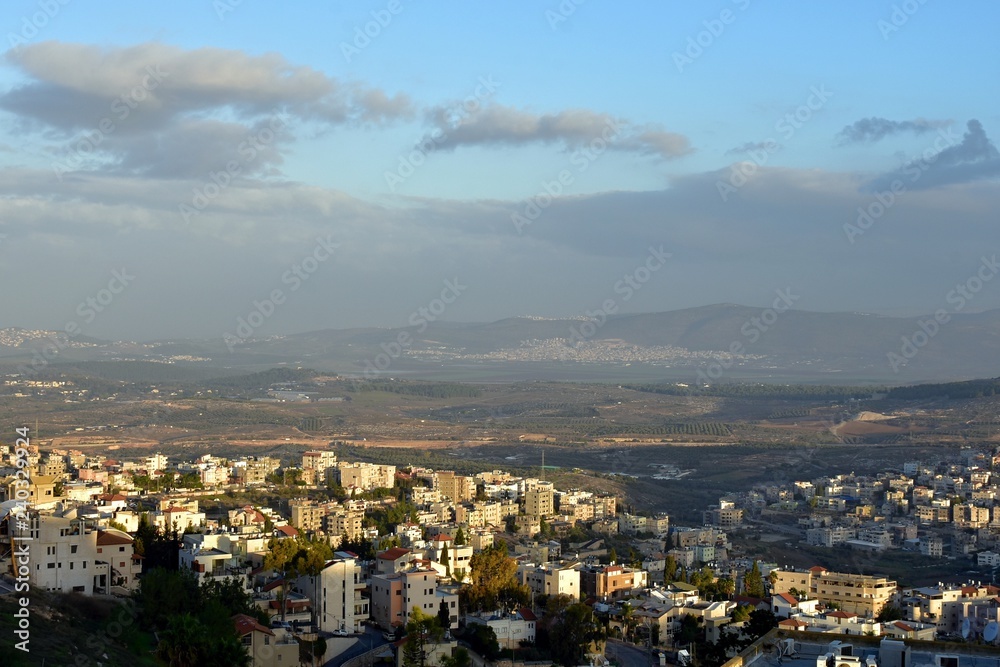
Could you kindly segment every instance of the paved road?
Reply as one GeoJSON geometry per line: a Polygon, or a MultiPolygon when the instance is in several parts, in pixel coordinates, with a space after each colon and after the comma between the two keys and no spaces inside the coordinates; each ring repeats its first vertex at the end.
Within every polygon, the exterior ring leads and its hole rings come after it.
{"type": "Polygon", "coordinates": [[[650,657],[645,648],[641,648],[631,644],[612,639],[608,639],[605,655],[609,660],[613,660],[623,667],[650,667],[651,663],[650,657]]]}
{"type": "MultiPolygon", "coordinates": [[[[369,626],[365,626],[366,630],[364,634],[354,636],[355,643],[346,650],[340,653],[324,663],[324,667],[338,667],[348,660],[384,644],[388,643],[383,637],[381,631],[369,626]]],[[[336,639],[344,640],[338,638],[327,638],[328,643],[333,644],[336,639]]]]}

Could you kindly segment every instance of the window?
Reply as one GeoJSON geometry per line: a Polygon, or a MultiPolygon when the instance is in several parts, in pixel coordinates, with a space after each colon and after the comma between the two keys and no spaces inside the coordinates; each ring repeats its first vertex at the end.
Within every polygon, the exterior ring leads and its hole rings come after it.
{"type": "Polygon", "coordinates": [[[47,566],[48,569],[55,569],[55,563],[48,563],[47,566]]]}

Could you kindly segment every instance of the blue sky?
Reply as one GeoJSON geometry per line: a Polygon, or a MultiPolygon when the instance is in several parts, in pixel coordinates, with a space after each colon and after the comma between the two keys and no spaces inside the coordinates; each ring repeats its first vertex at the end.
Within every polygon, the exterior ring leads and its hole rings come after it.
{"type": "MultiPolygon", "coordinates": [[[[995,84],[1000,55],[993,31],[1000,11],[993,2],[810,3],[745,0],[691,3],[523,2],[498,3],[416,2],[297,3],[281,7],[253,0],[145,3],[55,1],[6,3],[0,104],[0,280],[23,286],[5,294],[5,325],[62,329],[121,267],[134,267],[135,280],[82,329],[89,336],[148,339],[182,335],[219,336],[277,288],[288,300],[255,332],[260,335],[346,326],[400,326],[455,276],[470,285],[444,319],[484,321],[515,315],[576,316],[603,302],[619,278],[643,262],[651,245],[671,251],[672,261],[622,309],[635,313],[718,303],[767,304],[776,288],[800,290],[800,309],[908,314],[933,312],[997,245],[998,156],[992,140],[1000,131],[995,84]],[[335,238],[339,250],[293,292],[281,276],[316,249],[319,238],[335,238]],[[895,179],[902,186],[884,212],[860,229],[858,208],[869,211],[895,179]],[[196,198],[231,161],[239,169],[201,209],[196,198]],[[115,123],[91,153],[81,142],[107,118],[115,123]],[[140,97],[124,118],[114,101],[123,95],[140,97]],[[523,225],[531,203],[543,203],[536,218],[523,225]],[[354,40],[367,26],[374,35],[367,44],[354,40]],[[564,178],[551,203],[544,190],[564,178]],[[159,81],[146,78],[151,66],[164,74],[159,81]],[[280,118],[277,134],[260,133],[280,118]],[[418,160],[411,174],[398,166],[418,160]]],[[[1000,285],[984,288],[969,309],[1000,307],[1000,285]]]]}

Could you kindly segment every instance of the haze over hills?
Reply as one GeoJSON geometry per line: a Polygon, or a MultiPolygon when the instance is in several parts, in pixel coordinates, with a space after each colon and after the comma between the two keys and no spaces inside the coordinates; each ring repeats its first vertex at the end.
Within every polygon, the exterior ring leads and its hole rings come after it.
{"type": "Polygon", "coordinates": [[[240,369],[291,363],[344,374],[393,375],[479,380],[503,380],[531,378],[620,380],[662,378],[686,382],[756,380],[811,382],[866,382],[898,384],[1000,375],[1000,310],[977,313],[904,318],[858,313],[822,313],[799,310],[777,311],[729,304],[722,304],[667,312],[577,319],[510,318],[487,323],[435,322],[393,329],[332,329],[282,336],[249,336],[244,339],[185,339],[144,343],[99,341],[82,337],[50,336],[13,329],[0,330],[0,361],[14,365],[29,363],[55,371],[62,362],[143,361],[198,367],[202,378],[210,368],[222,375],[240,369]]]}

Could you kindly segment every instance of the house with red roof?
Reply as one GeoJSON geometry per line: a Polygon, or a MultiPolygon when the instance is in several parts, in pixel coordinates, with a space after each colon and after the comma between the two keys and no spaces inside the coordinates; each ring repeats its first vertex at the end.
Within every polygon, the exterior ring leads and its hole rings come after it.
{"type": "Polygon", "coordinates": [[[801,613],[806,614],[815,614],[819,600],[813,599],[799,599],[790,593],[785,592],[776,594],[771,597],[771,610],[778,618],[791,618],[793,615],[801,613]]]}
{"type": "Polygon", "coordinates": [[[96,547],[98,559],[109,563],[111,570],[111,586],[120,586],[128,590],[134,589],[138,578],[141,573],[142,559],[134,553],[134,539],[125,532],[110,528],[97,530],[96,547]]]}
{"type": "Polygon", "coordinates": [[[409,549],[401,547],[393,547],[377,554],[376,559],[376,574],[384,575],[397,573],[409,568],[411,563],[416,559],[416,555],[409,549]]]}
{"type": "Polygon", "coordinates": [[[232,618],[234,629],[251,660],[250,667],[286,667],[297,664],[299,659],[299,647],[298,642],[287,630],[278,628],[274,629],[266,627],[250,616],[243,614],[236,614],[232,618]]]}

